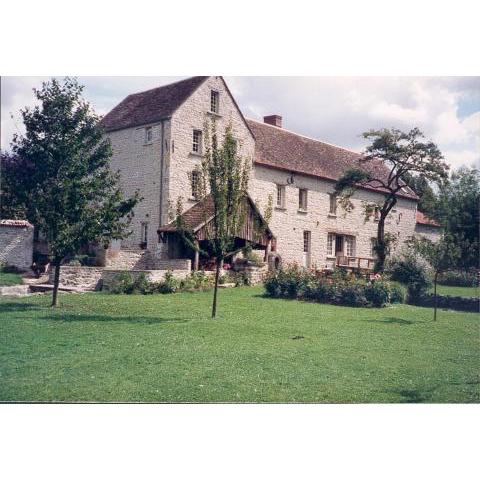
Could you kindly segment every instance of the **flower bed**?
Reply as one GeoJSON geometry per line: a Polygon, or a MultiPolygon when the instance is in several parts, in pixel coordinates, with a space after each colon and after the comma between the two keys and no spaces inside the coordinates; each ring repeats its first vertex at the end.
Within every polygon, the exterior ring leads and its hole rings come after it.
{"type": "Polygon", "coordinates": [[[295,265],[290,265],[278,271],[272,272],[268,275],[264,283],[267,297],[297,299],[339,305],[359,307],[384,307],[391,303],[404,303],[406,295],[406,291],[402,286],[385,281],[379,275],[373,276],[368,280],[359,279],[340,270],[329,276],[320,271],[302,269],[295,265]]]}

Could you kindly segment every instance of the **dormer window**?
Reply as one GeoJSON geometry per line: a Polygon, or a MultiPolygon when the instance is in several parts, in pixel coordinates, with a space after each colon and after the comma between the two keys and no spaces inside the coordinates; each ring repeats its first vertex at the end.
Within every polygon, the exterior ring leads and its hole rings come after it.
{"type": "Polygon", "coordinates": [[[210,112],[218,114],[219,112],[219,92],[212,90],[211,93],[211,99],[210,112]]]}
{"type": "Polygon", "coordinates": [[[152,127],[146,127],[145,130],[145,144],[148,144],[152,143],[153,137],[153,131],[152,127]]]}

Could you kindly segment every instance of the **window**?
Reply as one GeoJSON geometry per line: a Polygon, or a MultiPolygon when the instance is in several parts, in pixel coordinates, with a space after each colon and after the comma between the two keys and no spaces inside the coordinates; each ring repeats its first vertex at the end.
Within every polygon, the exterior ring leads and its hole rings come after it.
{"type": "Polygon", "coordinates": [[[201,172],[198,170],[193,170],[191,173],[191,188],[192,198],[197,199],[200,197],[201,181],[201,172]]]}
{"type": "Polygon", "coordinates": [[[355,237],[351,236],[345,236],[346,256],[350,257],[354,257],[355,255],[355,237]]]}
{"type": "Polygon", "coordinates": [[[192,152],[200,154],[202,149],[202,132],[199,130],[195,130],[194,129],[193,134],[192,152]]]}
{"type": "Polygon", "coordinates": [[[375,249],[377,244],[377,239],[374,237],[373,236],[370,240],[370,257],[374,258],[375,256],[376,258],[376,253],[375,249]]]}
{"type": "Polygon", "coordinates": [[[299,209],[305,211],[307,210],[307,203],[308,191],[305,189],[299,189],[299,209]]]}
{"type": "Polygon", "coordinates": [[[304,253],[309,253],[310,251],[310,231],[304,231],[303,234],[303,249],[304,253]]]}
{"type": "Polygon", "coordinates": [[[219,113],[219,92],[211,90],[211,100],[210,111],[214,113],[219,113]]]}
{"type": "Polygon", "coordinates": [[[285,206],[285,186],[281,185],[277,185],[277,191],[276,206],[279,208],[284,208],[285,206]]]}
{"type": "Polygon", "coordinates": [[[147,144],[152,143],[153,135],[153,131],[152,127],[149,127],[145,128],[145,143],[147,144]]]}
{"type": "Polygon", "coordinates": [[[334,254],[333,247],[334,249],[335,239],[335,234],[331,233],[328,233],[327,240],[327,256],[333,256],[334,254]]]}
{"type": "Polygon", "coordinates": [[[336,215],[337,211],[337,198],[336,194],[329,194],[330,205],[329,206],[329,214],[334,215],[336,215]]]}
{"type": "Polygon", "coordinates": [[[142,222],[141,225],[141,244],[144,246],[146,246],[148,241],[148,223],[146,222],[142,222]]]}

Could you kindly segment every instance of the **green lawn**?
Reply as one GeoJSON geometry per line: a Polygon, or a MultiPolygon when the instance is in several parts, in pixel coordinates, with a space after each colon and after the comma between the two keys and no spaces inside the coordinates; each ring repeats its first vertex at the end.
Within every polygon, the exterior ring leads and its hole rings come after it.
{"type": "Polygon", "coordinates": [[[9,286],[13,285],[22,284],[23,282],[21,275],[14,273],[7,273],[0,271],[0,286],[9,286]]]}
{"type": "Polygon", "coordinates": [[[0,298],[0,401],[127,401],[172,402],[478,402],[480,398],[479,370],[480,356],[479,317],[474,314],[440,311],[438,322],[432,322],[432,310],[403,305],[380,309],[359,309],[262,298],[262,288],[239,288],[220,292],[220,316],[216,321],[209,318],[211,293],[144,296],[118,296],[102,294],[61,295],[62,308],[52,311],[48,306],[51,297],[39,296],[16,299],[0,298]]]}
{"type": "MultiPolygon", "coordinates": [[[[463,287],[453,286],[437,285],[437,293],[443,295],[457,296],[464,297],[479,297],[480,293],[480,289],[473,287],[463,287]]],[[[431,291],[433,294],[433,287],[431,291]]]]}

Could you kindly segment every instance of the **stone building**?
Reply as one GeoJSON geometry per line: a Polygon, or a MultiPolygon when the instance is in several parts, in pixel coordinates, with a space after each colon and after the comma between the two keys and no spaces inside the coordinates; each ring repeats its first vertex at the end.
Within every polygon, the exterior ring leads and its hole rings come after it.
{"type": "Polygon", "coordinates": [[[33,227],[28,221],[22,220],[9,220],[5,219],[0,221],[0,263],[15,267],[21,271],[25,271],[29,270],[32,264],[33,250],[33,239],[34,231],[33,227]]]}
{"type": "MultiPolygon", "coordinates": [[[[103,123],[113,147],[112,167],[121,171],[122,186],[127,196],[139,191],[144,200],[136,207],[130,236],[122,242],[121,248],[142,248],[153,252],[160,258],[181,258],[190,254],[176,248],[169,211],[181,197],[185,215],[191,220],[199,208],[195,193],[195,180],[201,163],[206,120],[215,120],[220,135],[231,124],[241,156],[250,160],[252,167],[249,189],[251,214],[261,216],[269,202],[273,201],[273,214],[263,239],[256,244],[257,248],[272,249],[283,262],[295,262],[307,266],[327,267],[344,262],[367,267],[372,264],[377,222],[374,217],[366,221],[363,208],[364,202],[380,202],[384,194],[379,189],[361,188],[353,197],[354,210],[348,213],[338,206],[334,193],[335,182],[345,170],[358,164],[360,157],[358,153],[282,129],[282,117],[278,115],[265,116],[263,122],[245,119],[222,76],[192,78],[129,96],[104,117],[103,123]]],[[[407,186],[399,193],[399,201],[387,220],[386,231],[397,237],[399,245],[426,225],[417,226],[417,196],[407,186]]],[[[373,167],[385,172],[385,166],[378,164],[373,167]]],[[[200,225],[191,224],[192,229],[200,230],[200,225]]]]}

